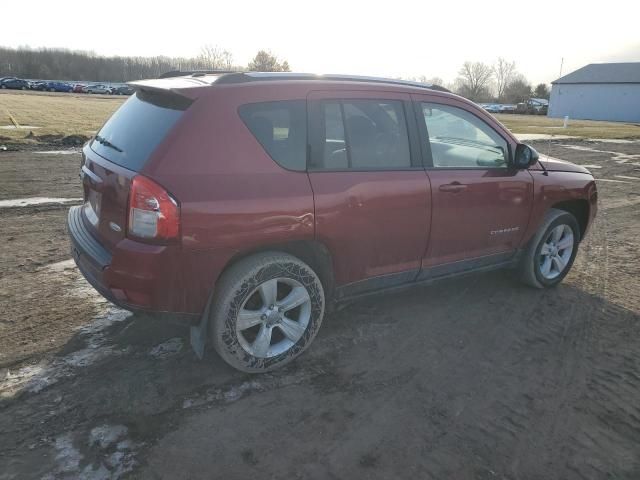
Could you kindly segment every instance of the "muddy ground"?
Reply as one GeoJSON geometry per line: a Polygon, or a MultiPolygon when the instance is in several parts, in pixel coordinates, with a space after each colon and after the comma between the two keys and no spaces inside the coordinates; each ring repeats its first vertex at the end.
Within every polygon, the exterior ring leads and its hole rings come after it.
{"type": "MultiPolygon", "coordinates": [[[[230,369],[211,351],[199,362],[189,348],[186,325],[128,314],[100,299],[79,275],[69,257],[64,222],[69,203],[0,208],[0,479],[47,478],[183,478],[294,478],[575,479],[640,479],[640,143],[565,142],[538,143],[539,150],[588,166],[599,179],[600,209],[597,221],[583,243],[573,271],[559,288],[541,292],[521,286],[507,273],[490,273],[358,302],[327,318],[312,348],[284,370],[252,377],[230,369]]],[[[26,197],[79,198],[78,155],[0,152],[0,201],[26,197]]]]}

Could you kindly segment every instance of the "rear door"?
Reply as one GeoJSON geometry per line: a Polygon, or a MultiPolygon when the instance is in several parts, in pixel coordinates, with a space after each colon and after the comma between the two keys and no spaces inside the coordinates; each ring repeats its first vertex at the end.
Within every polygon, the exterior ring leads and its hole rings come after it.
{"type": "Polygon", "coordinates": [[[396,92],[348,91],[312,92],[309,97],[311,152],[308,167],[309,176],[314,194],[317,238],[328,246],[333,255],[335,277],[338,285],[350,284],[338,292],[347,295],[411,281],[416,278],[427,243],[430,209],[429,184],[419,156],[415,121],[408,95],[396,92]]]}
{"type": "Polygon", "coordinates": [[[443,275],[502,262],[512,257],[526,229],[533,202],[533,180],[528,171],[512,169],[508,165],[509,154],[515,149],[515,142],[484,118],[484,112],[476,112],[463,102],[424,95],[415,97],[418,122],[423,140],[423,149],[426,153],[427,171],[431,183],[433,210],[429,248],[423,262],[423,277],[443,275]]]}
{"type": "Polygon", "coordinates": [[[83,150],[83,164],[81,172],[84,190],[84,205],[83,210],[85,221],[106,247],[111,247],[125,236],[128,208],[128,197],[131,179],[144,167],[154,151],[180,119],[192,101],[170,92],[140,90],[126,101],[103,126],[93,140],[83,150]]]}

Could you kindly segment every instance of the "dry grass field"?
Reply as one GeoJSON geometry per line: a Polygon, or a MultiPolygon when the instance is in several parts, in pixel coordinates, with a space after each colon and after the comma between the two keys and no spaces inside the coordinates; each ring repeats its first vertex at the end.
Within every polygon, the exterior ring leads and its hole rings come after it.
{"type": "Polygon", "coordinates": [[[28,138],[30,131],[37,137],[48,135],[80,135],[91,136],[124,101],[126,97],[97,96],[84,94],[53,94],[34,92],[3,91],[0,95],[0,138],[7,137],[6,141],[19,142],[34,141],[28,138]],[[14,121],[21,128],[4,128],[15,127],[14,121]]]}
{"type": "MultiPolygon", "coordinates": [[[[117,96],[37,92],[3,91],[0,94],[0,141],[22,143],[38,141],[36,137],[50,135],[78,135],[91,136],[127,98],[117,96]],[[14,121],[22,128],[5,128],[14,126],[14,121]]],[[[563,120],[542,116],[499,114],[497,118],[513,132],[517,134],[535,134],[558,135],[585,138],[618,139],[640,138],[640,124],[570,120],[567,129],[563,128],[563,120]]]]}
{"type": "Polygon", "coordinates": [[[618,122],[609,122],[582,120],[569,120],[567,128],[563,128],[564,119],[560,118],[550,118],[545,116],[506,114],[496,114],[496,118],[513,132],[517,134],[535,134],[558,135],[586,138],[615,139],[621,139],[640,138],[640,124],[618,122]]]}

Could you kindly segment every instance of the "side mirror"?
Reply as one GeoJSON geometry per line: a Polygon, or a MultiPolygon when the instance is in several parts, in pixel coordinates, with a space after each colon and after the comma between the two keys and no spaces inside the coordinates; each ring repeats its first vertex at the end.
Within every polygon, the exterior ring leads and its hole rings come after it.
{"type": "Polygon", "coordinates": [[[536,150],[528,145],[524,144],[517,144],[514,156],[511,167],[518,169],[526,169],[535,164],[538,160],[539,156],[536,150]]]}

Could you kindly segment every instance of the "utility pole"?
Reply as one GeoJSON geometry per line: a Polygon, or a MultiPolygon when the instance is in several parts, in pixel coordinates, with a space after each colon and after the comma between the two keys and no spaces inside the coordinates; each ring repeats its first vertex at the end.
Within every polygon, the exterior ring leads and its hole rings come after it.
{"type": "Polygon", "coordinates": [[[559,78],[562,77],[563,62],[564,58],[562,56],[561,60],[560,71],[559,78]]]}

